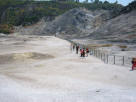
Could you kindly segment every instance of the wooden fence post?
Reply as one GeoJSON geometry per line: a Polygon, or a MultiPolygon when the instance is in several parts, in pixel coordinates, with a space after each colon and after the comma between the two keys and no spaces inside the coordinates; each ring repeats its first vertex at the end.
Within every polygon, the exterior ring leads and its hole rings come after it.
{"type": "Polygon", "coordinates": [[[96,58],[97,56],[97,49],[96,51],[96,58]]]}
{"type": "Polygon", "coordinates": [[[123,55],[123,65],[125,65],[125,57],[123,55]]]}
{"type": "Polygon", "coordinates": [[[108,56],[109,57],[107,53],[107,65],[109,62],[108,56]]]}
{"type": "Polygon", "coordinates": [[[104,55],[104,62],[106,62],[105,59],[105,52],[104,55]]]}
{"type": "Polygon", "coordinates": [[[95,50],[95,57],[97,53],[96,50],[95,48],[95,50]]]}
{"type": "Polygon", "coordinates": [[[116,63],[115,60],[116,56],[114,54],[114,65],[116,63]]]}
{"type": "Polygon", "coordinates": [[[99,59],[99,50],[97,50],[97,55],[99,59]]]}
{"type": "Polygon", "coordinates": [[[101,54],[101,61],[102,59],[102,52],[101,54]]]}
{"type": "Polygon", "coordinates": [[[99,58],[101,58],[101,53],[99,49],[99,58]]]}
{"type": "Polygon", "coordinates": [[[94,57],[95,55],[95,48],[94,50],[94,57]]]}

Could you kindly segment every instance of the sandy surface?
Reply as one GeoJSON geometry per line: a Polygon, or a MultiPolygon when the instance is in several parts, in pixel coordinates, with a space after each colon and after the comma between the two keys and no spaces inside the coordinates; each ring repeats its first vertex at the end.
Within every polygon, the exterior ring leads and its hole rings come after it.
{"type": "Polygon", "coordinates": [[[21,36],[0,36],[0,102],[136,102],[136,71],[130,71],[130,68],[111,65],[105,64],[101,61],[92,56],[87,57],[85,58],[81,58],[73,52],[70,51],[70,44],[66,41],[58,38],[46,36],[37,36],[29,35],[21,36]]]}

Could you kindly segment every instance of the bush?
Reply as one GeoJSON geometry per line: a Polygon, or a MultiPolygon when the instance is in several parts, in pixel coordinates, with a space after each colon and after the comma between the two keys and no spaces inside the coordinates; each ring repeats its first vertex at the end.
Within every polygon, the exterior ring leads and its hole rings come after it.
{"type": "Polygon", "coordinates": [[[0,24],[0,33],[2,33],[6,34],[13,33],[13,26],[12,25],[4,24],[0,24]]]}
{"type": "Polygon", "coordinates": [[[125,13],[131,12],[132,10],[136,10],[136,1],[131,2],[128,6],[127,6],[122,9],[120,13],[120,14],[125,13]]]}

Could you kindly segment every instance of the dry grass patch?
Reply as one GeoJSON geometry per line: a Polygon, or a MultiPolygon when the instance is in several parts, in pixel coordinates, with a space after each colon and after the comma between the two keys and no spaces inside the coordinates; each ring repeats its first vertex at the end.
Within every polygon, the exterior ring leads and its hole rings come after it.
{"type": "Polygon", "coordinates": [[[93,48],[106,47],[110,47],[114,45],[111,44],[90,44],[86,46],[89,48],[93,48]]]}
{"type": "Polygon", "coordinates": [[[123,45],[118,45],[119,47],[123,49],[127,48],[127,46],[123,45]]]}

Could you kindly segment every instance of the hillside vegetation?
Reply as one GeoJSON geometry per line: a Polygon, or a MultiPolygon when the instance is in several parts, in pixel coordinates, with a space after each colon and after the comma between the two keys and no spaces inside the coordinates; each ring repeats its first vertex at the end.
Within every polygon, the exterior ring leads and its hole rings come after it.
{"type": "Polygon", "coordinates": [[[92,1],[94,2],[88,3],[87,2],[81,3],[77,1],[71,1],[67,0],[61,1],[60,0],[54,1],[42,1],[24,0],[0,0],[0,33],[11,33],[14,31],[13,28],[14,26],[18,26],[20,25],[25,26],[34,24],[44,17],[45,21],[51,21],[55,19],[55,17],[63,14],[71,9],[76,8],[85,8],[91,11],[100,10],[106,10],[111,12],[110,14],[112,18],[113,18],[125,13],[128,13],[136,9],[136,1],[134,1],[128,5],[129,6],[124,7],[116,2],[114,3],[110,3],[106,1],[104,2],[97,0],[92,1]]]}
{"type": "Polygon", "coordinates": [[[95,2],[89,3],[82,3],[71,1],[62,1],[64,2],[56,1],[36,1],[38,2],[31,0],[0,0],[0,32],[5,33],[11,33],[13,28],[11,27],[16,26],[22,25],[24,26],[33,24],[37,22],[42,18],[44,17],[45,19],[50,21],[54,19],[55,17],[60,15],[71,9],[75,8],[79,8],[81,7],[85,8],[89,10],[98,10],[102,9],[107,10],[112,10],[113,14],[116,16],[122,8],[123,6],[116,3],[102,2],[98,0],[93,1],[95,2]]]}
{"type": "Polygon", "coordinates": [[[134,10],[136,10],[136,1],[135,0],[132,2],[127,6],[123,8],[122,9],[120,12],[120,14],[124,13],[128,13],[134,10]]]}

